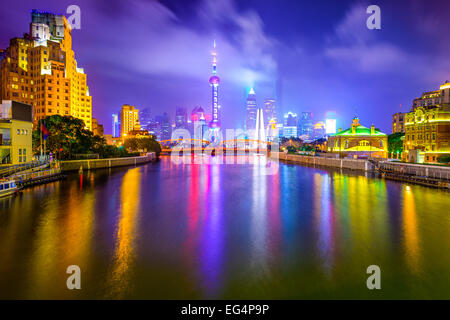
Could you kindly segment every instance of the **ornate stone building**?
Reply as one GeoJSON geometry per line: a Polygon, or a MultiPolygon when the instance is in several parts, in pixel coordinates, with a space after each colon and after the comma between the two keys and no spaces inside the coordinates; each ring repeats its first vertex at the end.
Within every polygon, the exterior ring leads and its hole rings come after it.
{"type": "Polygon", "coordinates": [[[343,131],[339,128],[339,132],[329,137],[328,142],[328,151],[330,152],[339,153],[347,155],[359,156],[361,155],[373,157],[379,157],[386,158],[387,156],[388,139],[386,134],[377,129],[373,125],[369,128],[362,126],[359,122],[359,118],[355,117],[352,122],[351,127],[343,131]]]}

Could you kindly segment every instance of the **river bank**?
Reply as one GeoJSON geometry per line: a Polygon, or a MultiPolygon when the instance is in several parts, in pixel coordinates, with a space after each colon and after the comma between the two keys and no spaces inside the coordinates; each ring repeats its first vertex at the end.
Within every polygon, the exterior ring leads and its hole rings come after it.
{"type": "Polygon", "coordinates": [[[60,161],[60,166],[62,171],[64,172],[80,170],[80,168],[83,170],[90,170],[108,168],[124,166],[135,165],[146,163],[157,160],[156,153],[152,152],[145,155],[146,156],[132,157],[101,159],[75,160],[60,161]]]}
{"type": "Polygon", "coordinates": [[[293,162],[305,165],[321,166],[325,167],[343,169],[365,172],[375,172],[380,173],[382,178],[393,180],[418,184],[429,187],[433,187],[446,189],[450,189],[450,167],[419,164],[415,164],[385,161],[377,161],[330,158],[289,154],[282,152],[272,152],[270,158],[277,158],[284,161],[293,162]]]}

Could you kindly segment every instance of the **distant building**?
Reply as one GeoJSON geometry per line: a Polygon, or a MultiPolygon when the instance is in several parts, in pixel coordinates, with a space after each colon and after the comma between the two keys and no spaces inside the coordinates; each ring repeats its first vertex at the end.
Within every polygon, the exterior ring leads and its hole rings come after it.
{"type": "Polygon", "coordinates": [[[447,81],[440,86],[439,90],[424,93],[421,98],[414,99],[412,110],[405,114],[405,127],[404,154],[409,157],[409,161],[417,162],[436,163],[439,156],[450,156],[450,82],[447,81]]]}
{"type": "Polygon", "coordinates": [[[329,137],[327,142],[329,152],[342,153],[356,156],[361,155],[386,158],[388,150],[388,138],[386,134],[377,129],[373,125],[369,128],[360,125],[359,118],[355,117],[350,128],[343,131],[340,128],[338,133],[329,137]]]}
{"type": "Polygon", "coordinates": [[[187,117],[187,111],[185,107],[178,107],[176,108],[175,119],[175,128],[180,129],[178,128],[188,129],[187,122],[188,118],[187,117]]]}
{"type": "Polygon", "coordinates": [[[298,125],[299,131],[299,136],[304,135],[305,135],[309,138],[312,138],[313,130],[313,113],[311,112],[302,112],[299,121],[298,125]]]}
{"type": "Polygon", "coordinates": [[[98,120],[96,118],[92,118],[92,131],[94,135],[97,135],[101,137],[104,135],[104,129],[102,124],[98,124],[98,120]]]}
{"type": "Polygon", "coordinates": [[[392,133],[398,133],[400,132],[404,133],[405,131],[405,113],[398,112],[393,115],[392,124],[392,133]]]}
{"type": "Polygon", "coordinates": [[[246,130],[253,130],[256,126],[257,111],[257,107],[255,91],[251,88],[246,101],[246,130]]]}
{"type": "Polygon", "coordinates": [[[208,127],[203,108],[199,107],[195,107],[192,111],[191,114],[192,132],[191,137],[197,139],[201,137],[201,139],[205,139],[208,129],[208,127]]]}
{"type": "Polygon", "coordinates": [[[272,119],[276,121],[276,111],[275,100],[273,99],[266,99],[264,102],[264,126],[266,129],[272,119]]]}
{"type": "Polygon", "coordinates": [[[326,126],[324,122],[320,121],[315,124],[314,125],[313,129],[312,138],[315,140],[325,138],[326,134],[326,126]]]}
{"type": "Polygon", "coordinates": [[[147,130],[148,128],[148,126],[151,121],[151,113],[149,108],[145,108],[145,109],[139,111],[139,121],[141,128],[142,129],[147,130]]]}
{"type": "Polygon", "coordinates": [[[32,107],[31,105],[9,100],[3,100],[0,106],[0,165],[14,165],[21,164],[32,161],[32,138],[33,124],[32,107]]]}
{"type": "Polygon", "coordinates": [[[172,129],[170,122],[170,119],[167,113],[165,111],[161,117],[161,140],[167,140],[171,139],[172,129]]]}
{"type": "Polygon", "coordinates": [[[127,135],[129,131],[136,130],[140,130],[139,114],[139,110],[134,107],[134,106],[124,104],[122,107],[120,115],[121,123],[121,137],[123,137],[127,135]]]}
{"type": "Polygon", "coordinates": [[[120,126],[118,114],[112,114],[112,137],[115,138],[120,137],[120,126]]]}
{"type": "Polygon", "coordinates": [[[298,136],[298,118],[297,114],[292,112],[289,112],[284,114],[283,133],[283,137],[288,138],[297,138],[298,136]]]}

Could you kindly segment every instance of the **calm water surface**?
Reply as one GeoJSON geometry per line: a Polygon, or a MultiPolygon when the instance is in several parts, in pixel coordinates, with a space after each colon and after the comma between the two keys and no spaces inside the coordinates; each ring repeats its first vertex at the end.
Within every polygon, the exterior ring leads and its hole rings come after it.
{"type": "Polygon", "coordinates": [[[214,158],[205,165],[173,164],[168,157],[159,162],[133,168],[124,168],[71,174],[66,180],[24,190],[20,195],[0,200],[0,298],[175,298],[286,298],[450,298],[450,193],[439,190],[334,171],[281,163],[277,174],[267,174],[267,166],[252,164],[216,164],[214,158]],[[66,287],[66,268],[70,265],[79,265],[82,273],[82,289],[70,291],[66,287]],[[367,267],[373,264],[380,266],[382,274],[381,291],[369,291],[366,287],[367,267]]]}

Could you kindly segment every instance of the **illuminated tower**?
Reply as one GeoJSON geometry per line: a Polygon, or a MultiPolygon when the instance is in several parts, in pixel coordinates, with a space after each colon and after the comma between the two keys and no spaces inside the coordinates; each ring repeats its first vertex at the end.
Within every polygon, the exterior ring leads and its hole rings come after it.
{"type": "Polygon", "coordinates": [[[255,129],[258,108],[257,108],[255,91],[251,88],[246,101],[246,130],[253,130],[254,127],[255,129]]]}
{"type": "Polygon", "coordinates": [[[218,90],[220,79],[217,75],[217,61],[216,44],[214,40],[212,56],[213,56],[212,71],[212,75],[209,80],[211,86],[212,92],[212,119],[209,125],[211,129],[212,128],[220,128],[220,107],[218,103],[218,90]]]}

